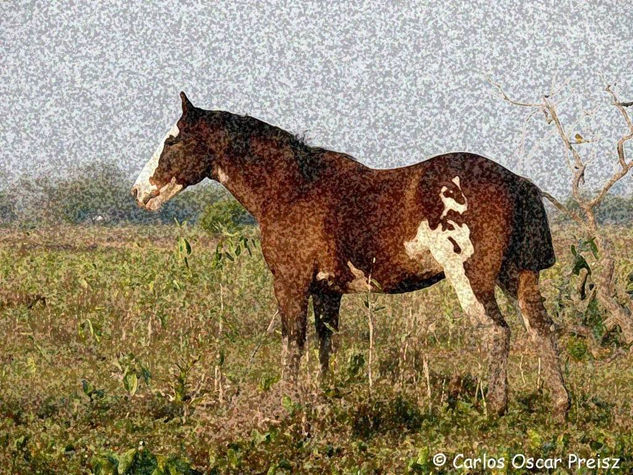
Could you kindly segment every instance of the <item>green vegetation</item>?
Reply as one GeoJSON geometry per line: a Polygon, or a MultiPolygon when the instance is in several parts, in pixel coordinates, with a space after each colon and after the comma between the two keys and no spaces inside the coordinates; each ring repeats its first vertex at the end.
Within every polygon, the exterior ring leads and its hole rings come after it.
{"type": "Polygon", "coordinates": [[[133,180],[113,164],[97,162],[81,167],[68,177],[62,178],[42,177],[38,179],[24,179],[11,188],[11,192],[0,189],[0,226],[17,225],[28,228],[46,225],[98,223],[108,225],[131,223],[156,224],[188,221],[193,223],[204,214],[205,209],[220,199],[235,203],[228,193],[215,184],[210,183],[187,190],[167,203],[157,213],[150,213],[138,207],[130,193],[133,180]]]}
{"type": "MultiPolygon", "coordinates": [[[[332,380],[320,384],[314,330],[310,328],[308,353],[301,370],[301,389],[297,391],[279,382],[280,339],[278,322],[271,333],[266,331],[275,312],[271,278],[259,251],[257,231],[250,227],[235,228],[231,234],[214,235],[186,224],[108,227],[72,226],[3,229],[0,245],[0,471],[15,473],[191,473],[260,472],[369,473],[374,471],[427,473],[434,470],[433,454],[509,457],[520,452],[532,457],[577,456],[622,457],[620,474],[633,471],[633,353],[619,343],[617,334],[603,335],[599,308],[594,303],[580,308],[573,303],[581,252],[592,252],[589,245],[579,246],[572,227],[554,229],[559,262],[541,278],[549,310],[562,328],[560,343],[564,369],[573,401],[568,423],[555,425],[550,417],[547,393],[542,392],[538,356],[508,301],[500,300],[513,332],[509,375],[511,388],[509,414],[500,418],[488,417],[484,398],[486,370],[478,339],[446,282],[419,292],[395,296],[371,295],[375,334],[372,392],[368,388],[368,356],[367,295],[348,296],[343,299],[338,353],[334,356],[332,380]],[[588,334],[573,330],[579,326],[592,329],[588,334]]],[[[613,227],[610,231],[618,244],[618,273],[624,280],[633,267],[633,235],[630,229],[613,227]]]]}
{"type": "Polygon", "coordinates": [[[207,206],[198,221],[201,228],[214,233],[234,233],[248,225],[254,224],[254,219],[233,197],[229,197],[213,202],[207,206]]]}
{"type": "MultiPolygon", "coordinates": [[[[596,221],[601,225],[629,225],[633,224],[633,196],[614,195],[606,195],[601,203],[596,209],[596,221]]],[[[564,203],[566,208],[574,212],[579,213],[580,209],[579,205],[570,197],[564,203]]],[[[557,213],[553,216],[555,221],[564,222],[568,222],[569,218],[562,214],[557,213]]]]}

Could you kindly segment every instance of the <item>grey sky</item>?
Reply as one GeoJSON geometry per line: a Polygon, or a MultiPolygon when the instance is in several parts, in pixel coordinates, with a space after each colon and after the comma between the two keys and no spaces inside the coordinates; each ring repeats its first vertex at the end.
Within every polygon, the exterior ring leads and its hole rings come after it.
{"type": "Polygon", "coordinates": [[[560,147],[539,115],[531,122],[525,139],[526,151],[538,141],[541,145],[531,156],[520,157],[519,144],[527,111],[503,103],[484,79],[487,72],[516,97],[532,101],[549,90],[553,80],[559,85],[570,82],[559,112],[566,123],[583,110],[598,107],[593,119],[575,129],[587,137],[602,137],[597,147],[596,167],[604,176],[616,164],[614,139],[626,129],[603,90],[603,80],[617,83],[622,99],[633,100],[633,11],[630,1],[499,1],[379,2],[153,2],[150,8],[143,2],[3,2],[1,22],[0,111],[0,173],[13,178],[32,174],[71,173],[79,163],[94,160],[116,160],[132,175],[148,160],[160,139],[179,116],[178,92],[183,89],[197,106],[251,115],[305,136],[310,143],[350,153],[363,163],[382,168],[414,163],[428,156],[452,150],[466,150],[481,153],[536,181],[540,186],[558,193],[565,189],[567,173],[560,147]]]}

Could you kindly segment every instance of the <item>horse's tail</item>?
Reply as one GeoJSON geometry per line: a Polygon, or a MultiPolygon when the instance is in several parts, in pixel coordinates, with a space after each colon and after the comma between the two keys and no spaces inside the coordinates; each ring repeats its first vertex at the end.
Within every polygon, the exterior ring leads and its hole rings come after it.
{"type": "Polygon", "coordinates": [[[556,260],[547,216],[543,203],[541,191],[536,185],[520,177],[514,188],[514,221],[509,250],[505,258],[506,265],[512,264],[519,270],[527,270],[538,271],[552,266],[556,260]]]}

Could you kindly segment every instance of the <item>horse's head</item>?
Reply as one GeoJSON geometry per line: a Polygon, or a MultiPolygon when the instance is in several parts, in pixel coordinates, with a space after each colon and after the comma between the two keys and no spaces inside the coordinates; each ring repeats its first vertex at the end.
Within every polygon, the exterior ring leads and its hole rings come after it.
{"type": "Polygon", "coordinates": [[[182,116],[170,130],[165,138],[139,175],[132,189],[132,193],[139,205],[153,211],[157,210],[163,204],[187,187],[198,183],[208,176],[213,153],[204,137],[204,123],[201,119],[203,111],[194,107],[183,92],[181,92],[182,106],[182,116]]]}

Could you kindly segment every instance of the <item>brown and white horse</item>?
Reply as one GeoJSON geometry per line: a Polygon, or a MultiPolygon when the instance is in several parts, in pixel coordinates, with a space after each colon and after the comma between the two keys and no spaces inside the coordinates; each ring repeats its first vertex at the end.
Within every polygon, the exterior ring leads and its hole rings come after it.
{"type": "Polygon", "coordinates": [[[154,211],[180,191],[208,177],[221,182],[259,222],[263,255],[274,277],[274,289],[282,319],[284,374],[294,380],[304,347],[308,301],[312,296],[319,341],[321,369],[326,373],[331,345],[331,328],[337,329],[342,294],[369,291],[399,293],[422,289],[447,277],[472,324],[483,329],[488,340],[489,370],[488,407],[501,414],[507,407],[507,366],[510,332],[494,298],[497,284],[512,298],[518,299],[526,327],[540,352],[556,415],[564,416],[570,403],[560,370],[553,323],[545,310],[539,288],[539,271],[555,263],[549,227],[538,187],[484,157],[468,153],[453,153],[437,156],[408,167],[385,170],[370,169],[345,154],[309,146],[289,133],[251,117],[195,108],[182,92],[182,115],[138,177],[132,192],[140,205],[154,211]]]}

